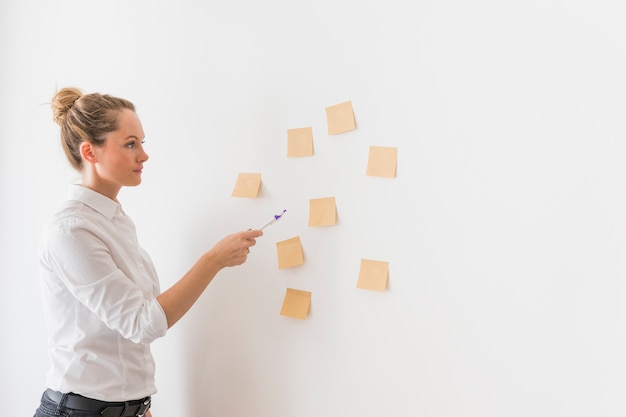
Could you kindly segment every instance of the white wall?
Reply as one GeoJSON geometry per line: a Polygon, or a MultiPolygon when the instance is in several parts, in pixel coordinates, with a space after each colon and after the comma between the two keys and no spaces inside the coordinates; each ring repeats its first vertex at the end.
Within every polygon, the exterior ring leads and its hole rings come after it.
{"type": "Polygon", "coordinates": [[[35,255],[42,224],[64,199],[67,185],[76,177],[62,156],[48,103],[56,87],[71,86],[119,95],[135,101],[147,135],[148,161],[141,187],[124,191],[120,199],[137,224],[142,244],[152,254],[166,288],[182,275],[198,256],[224,234],[259,225],[276,210],[289,209],[286,218],[266,231],[244,266],[223,271],[184,320],[154,345],[159,391],[154,400],[154,416],[225,417],[420,416],[436,417],[569,416],[624,416],[626,381],[626,195],[626,34],[623,2],[605,0],[519,1],[365,1],[361,0],[173,2],[139,0],[109,2],[10,0],[0,4],[0,199],[0,318],[0,404],[28,415],[37,407],[47,366],[35,255]],[[398,171],[395,180],[364,176],[369,145],[399,147],[398,171]],[[390,262],[389,288],[383,293],[355,289],[361,257],[390,262]],[[348,100],[353,102],[359,129],[339,136],[327,136],[324,107],[348,100]],[[336,196],[339,222],[335,227],[307,228],[309,198],[336,196]],[[286,287],[312,291],[312,308],[305,322],[278,315],[286,287]],[[286,129],[313,126],[315,153],[311,158],[286,159],[286,129]],[[300,235],[305,253],[305,265],[278,271],[274,242],[300,235]],[[262,172],[263,184],[259,199],[230,198],[238,172],[262,172]]]}

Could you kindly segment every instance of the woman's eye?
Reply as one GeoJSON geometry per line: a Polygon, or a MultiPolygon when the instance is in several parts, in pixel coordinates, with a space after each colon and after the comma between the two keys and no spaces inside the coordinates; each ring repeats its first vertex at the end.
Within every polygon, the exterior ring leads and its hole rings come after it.
{"type": "MultiPolygon", "coordinates": [[[[136,145],[137,141],[132,140],[134,141],[128,142],[125,146],[125,147],[130,148],[134,148],[136,145]]],[[[140,143],[143,144],[145,143],[145,140],[141,140],[140,143]]]]}

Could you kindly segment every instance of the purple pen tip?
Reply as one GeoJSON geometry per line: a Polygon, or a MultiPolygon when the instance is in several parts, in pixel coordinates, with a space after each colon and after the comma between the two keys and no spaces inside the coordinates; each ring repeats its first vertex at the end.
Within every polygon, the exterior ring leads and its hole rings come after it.
{"type": "Polygon", "coordinates": [[[286,209],[284,209],[282,213],[278,215],[274,215],[274,218],[277,220],[282,217],[282,216],[286,211],[286,209]]]}

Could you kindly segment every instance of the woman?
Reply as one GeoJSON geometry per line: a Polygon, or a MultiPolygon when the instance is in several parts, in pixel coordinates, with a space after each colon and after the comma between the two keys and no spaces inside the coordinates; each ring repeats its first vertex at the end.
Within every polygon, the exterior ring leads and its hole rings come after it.
{"type": "Polygon", "coordinates": [[[52,104],[54,120],[60,126],[62,145],[69,162],[81,175],[81,182],[71,186],[69,199],[53,217],[44,232],[39,253],[44,309],[49,333],[51,365],[47,377],[47,387],[35,416],[143,416],[150,416],[150,396],[156,392],[154,381],[154,362],[149,344],[160,337],[186,313],[221,269],[242,264],[262,231],[248,230],[226,236],[200,258],[183,277],[168,290],[161,292],[153,263],[138,243],[134,224],[124,212],[116,197],[122,187],[140,185],[144,163],[149,159],[143,147],[144,133],[133,104],[127,100],[97,93],[84,95],[77,88],[63,88],[55,94],[52,104]]]}

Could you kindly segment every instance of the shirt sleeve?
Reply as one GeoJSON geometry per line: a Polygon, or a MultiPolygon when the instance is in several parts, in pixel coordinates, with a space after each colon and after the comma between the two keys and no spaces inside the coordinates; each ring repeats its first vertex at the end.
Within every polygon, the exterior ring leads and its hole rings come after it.
{"type": "MultiPolygon", "coordinates": [[[[44,244],[40,253],[41,261],[51,269],[74,297],[111,329],[118,332],[121,336],[136,343],[149,343],[166,334],[168,328],[166,315],[155,295],[148,291],[143,291],[137,283],[129,277],[117,266],[107,245],[95,231],[77,221],[70,224],[54,223],[48,228],[44,244]]],[[[149,276],[139,278],[152,280],[149,276]]]]}

